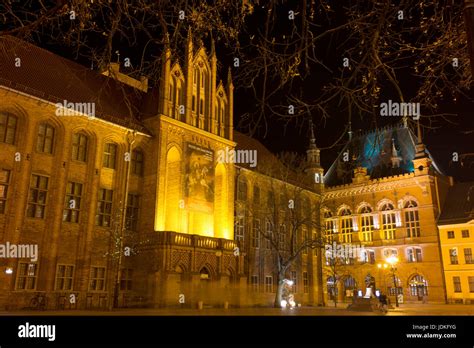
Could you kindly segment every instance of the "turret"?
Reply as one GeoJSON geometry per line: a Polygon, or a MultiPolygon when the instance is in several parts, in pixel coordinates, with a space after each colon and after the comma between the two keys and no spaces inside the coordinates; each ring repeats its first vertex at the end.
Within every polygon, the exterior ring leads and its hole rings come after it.
{"type": "Polygon", "coordinates": [[[186,118],[186,123],[194,125],[192,118],[192,106],[193,84],[193,42],[191,28],[189,28],[188,31],[187,43],[185,57],[185,63],[186,85],[186,108],[185,112],[186,118]]]}
{"type": "Polygon", "coordinates": [[[310,120],[310,138],[309,147],[307,151],[306,150],[307,156],[308,167],[307,171],[309,175],[311,175],[312,180],[314,184],[315,191],[321,194],[324,187],[323,179],[324,171],[320,164],[320,151],[316,144],[316,140],[314,135],[314,131],[313,127],[312,120],[310,120]]]}
{"type": "Polygon", "coordinates": [[[228,68],[227,85],[226,87],[227,91],[228,98],[229,106],[228,104],[227,126],[226,137],[230,140],[234,139],[233,138],[233,94],[234,86],[232,80],[231,69],[230,67],[228,68]]]}
{"type": "Polygon", "coordinates": [[[210,54],[211,66],[211,92],[210,123],[210,132],[216,134],[217,134],[217,125],[216,102],[216,91],[217,69],[217,60],[214,41],[212,38],[211,43],[211,50],[210,54]]]}
{"type": "Polygon", "coordinates": [[[169,113],[171,102],[171,96],[169,90],[170,81],[171,61],[171,52],[169,44],[169,36],[167,32],[165,35],[165,46],[164,51],[162,55],[162,65],[160,83],[161,90],[160,97],[160,111],[162,114],[169,115],[169,113]]]}
{"type": "Polygon", "coordinates": [[[421,129],[419,120],[418,119],[417,128],[417,140],[415,157],[413,160],[414,169],[415,175],[426,175],[429,173],[429,169],[431,164],[431,161],[428,155],[427,155],[425,146],[422,140],[421,129]]]}
{"type": "Polygon", "coordinates": [[[395,141],[392,137],[392,157],[391,155],[392,168],[398,168],[400,167],[400,163],[402,159],[403,158],[398,155],[398,152],[395,146],[395,141]]]}

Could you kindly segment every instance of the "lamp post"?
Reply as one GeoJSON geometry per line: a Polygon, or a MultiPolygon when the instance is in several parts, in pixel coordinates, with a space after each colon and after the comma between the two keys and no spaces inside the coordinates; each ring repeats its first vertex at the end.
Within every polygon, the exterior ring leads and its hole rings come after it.
{"type": "MultiPolygon", "coordinates": [[[[377,266],[379,269],[379,278],[381,278],[380,275],[380,269],[381,271],[383,267],[383,270],[387,269],[388,265],[387,263],[378,263],[377,266]]],[[[385,272],[382,272],[383,282],[384,290],[385,292],[387,288],[385,272]]]]}
{"type": "Polygon", "coordinates": [[[395,273],[397,269],[395,267],[398,262],[398,258],[395,256],[391,256],[386,259],[386,260],[390,265],[392,274],[395,291],[395,299],[396,307],[399,307],[398,298],[398,293],[397,288],[398,290],[397,284],[396,277],[395,273]]]}

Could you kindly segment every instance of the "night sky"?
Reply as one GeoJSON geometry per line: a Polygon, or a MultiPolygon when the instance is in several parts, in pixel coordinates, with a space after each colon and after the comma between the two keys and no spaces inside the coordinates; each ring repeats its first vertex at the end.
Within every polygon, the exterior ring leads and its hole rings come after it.
{"type": "MultiPolygon", "coordinates": [[[[254,136],[273,152],[290,151],[304,152],[308,144],[309,128],[309,117],[314,121],[317,144],[322,150],[321,157],[323,167],[327,170],[335,159],[348,139],[347,135],[343,136],[347,129],[348,121],[348,110],[335,104],[328,106],[329,118],[324,119],[318,114],[306,115],[291,122],[287,123],[277,118],[269,122],[267,132],[260,128],[254,136]]],[[[453,152],[464,153],[474,153],[474,103],[468,98],[459,96],[457,104],[447,100],[441,103],[438,110],[458,114],[446,121],[440,120],[434,124],[432,128],[423,127],[424,140],[434,158],[443,171],[461,181],[474,180],[474,156],[463,164],[451,162],[453,152]]],[[[316,65],[311,68],[311,74],[304,79],[295,79],[294,86],[309,100],[318,98],[322,88],[334,74],[340,74],[342,51],[341,44],[348,34],[343,31],[338,34],[330,37],[320,43],[316,49],[318,56],[331,71],[316,65]]],[[[352,130],[355,135],[360,131],[367,131],[380,127],[400,122],[400,117],[376,117],[352,111],[352,130]]],[[[234,95],[234,124],[239,125],[241,115],[255,110],[255,102],[250,91],[236,84],[234,95]]],[[[90,62],[85,58],[72,52],[72,48],[59,45],[45,35],[32,37],[35,43],[62,56],[90,67],[90,62]]],[[[228,48],[218,42],[216,47],[220,68],[220,78],[225,81],[227,68],[232,65],[233,56],[228,48]]],[[[406,74],[396,74],[403,77],[399,82],[404,94],[410,96],[414,82],[407,69],[406,74]]],[[[116,41],[115,45],[120,51],[122,57],[129,56],[135,59],[134,52],[140,51],[128,46],[125,41],[116,41]]],[[[259,17],[259,12],[265,9],[258,7],[248,26],[256,32],[261,31],[262,22],[259,17]]],[[[288,28],[286,16],[281,16],[281,23],[276,23],[275,36],[283,35],[288,28]]],[[[382,101],[389,99],[399,100],[390,85],[382,89],[382,101]]],[[[150,55],[157,57],[161,55],[162,46],[158,44],[151,44],[149,50],[150,55]]],[[[337,24],[337,17],[325,26],[324,21],[317,31],[322,32],[328,28],[337,24]]],[[[279,102],[285,98],[285,91],[276,96],[279,102]]],[[[289,8],[282,6],[280,10],[285,14],[289,8]]],[[[210,39],[203,43],[210,49],[210,39]]],[[[233,68],[235,75],[235,69],[245,69],[245,63],[238,68],[233,68]]],[[[427,125],[423,120],[423,105],[422,108],[422,125],[427,125]]],[[[244,45],[248,38],[240,38],[244,45]]],[[[246,127],[238,129],[246,134],[246,127]]],[[[100,48],[100,39],[95,42],[100,48]]],[[[335,4],[335,11],[341,10],[335,4]]],[[[92,38],[91,43],[96,44],[92,38]]]]}

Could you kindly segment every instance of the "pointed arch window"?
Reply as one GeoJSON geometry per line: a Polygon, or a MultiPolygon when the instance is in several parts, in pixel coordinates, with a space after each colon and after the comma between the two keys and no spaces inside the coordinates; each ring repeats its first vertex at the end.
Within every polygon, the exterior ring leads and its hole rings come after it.
{"type": "Polygon", "coordinates": [[[36,147],[36,151],[41,153],[52,154],[53,152],[53,148],[55,131],[54,127],[47,123],[43,123],[39,125],[38,130],[37,140],[36,147]]]}
{"type": "Polygon", "coordinates": [[[17,117],[14,116],[8,113],[0,112],[0,142],[8,144],[14,144],[17,125],[17,117]]]}
{"type": "Polygon", "coordinates": [[[72,159],[77,161],[86,162],[87,158],[88,146],[88,138],[85,134],[81,133],[76,133],[73,137],[72,155],[72,159]]]}
{"type": "Polygon", "coordinates": [[[245,179],[240,179],[239,178],[237,187],[238,186],[237,191],[238,189],[237,196],[238,200],[242,202],[246,202],[247,200],[247,183],[245,179]]]}
{"type": "Polygon", "coordinates": [[[109,168],[111,169],[115,169],[116,164],[117,146],[116,144],[112,143],[106,143],[104,147],[103,160],[103,167],[109,168]]]}

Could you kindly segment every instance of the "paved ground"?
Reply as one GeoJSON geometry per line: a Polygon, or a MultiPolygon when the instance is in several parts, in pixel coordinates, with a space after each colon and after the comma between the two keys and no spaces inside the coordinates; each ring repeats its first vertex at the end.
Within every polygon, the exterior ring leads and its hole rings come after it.
{"type": "MultiPolygon", "coordinates": [[[[93,311],[79,310],[57,311],[16,311],[12,312],[0,311],[0,316],[46,315],[85,316],[189,316],[211,316],[215,315],[222,316],[294,316],[298,315],[307,316],[371,316],[382,315],[371,312],[357,312],[345,310],[346,305],[342,305],[337,308],[331,307],[303,307],[290,310],[277,309],[273,308],[233,308],[229,309],[217,308],[212,308],[200,310],[192,309],[123,309],[108,311],[93,311]]],[[[429,315],[438,316],[449,315],[453,316],[466,315],[474,315],[474,305],[417,304],[401,304],[399,308],[390,309],[387,316],[418,316],[429,315]]]]}

